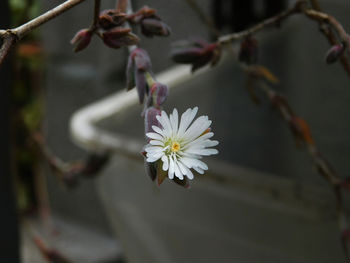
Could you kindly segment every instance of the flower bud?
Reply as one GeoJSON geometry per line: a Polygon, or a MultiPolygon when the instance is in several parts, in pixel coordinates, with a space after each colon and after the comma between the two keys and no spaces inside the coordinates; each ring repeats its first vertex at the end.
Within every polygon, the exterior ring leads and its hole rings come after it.
{"type": "Polygon", "coordinates": [[[327,52],[325,58],[327,64],[331,64],[337,61],[337,60],[342,54],[344,50],[344,45],[342,44],[335,44],[337,45],[333,45],[327,52]]]}
{"type": "Polygon", "coordinates": [[[151,98],[153,102],[153,104],[157,107],[161,106],[166,100],[168,96],[169,90],[167,86],[163,84],[157,82],[153,84],[150,90],[150,94],[149,98],[151,98]]]}
{"type": "Polygon", "coordinates": [[[252,64],[256,64],[258,59],[258,43],[256,39],[250,36],[246,37],[241,43],[241,45],[239,55],[239,61],[244,62],[249,65],[252,64]]]}
{"type": "Polygon", "coordinates": [[[151,69],[151,61],[149,56],[146,50],[140,48],[136,48],[131,52],[131,56],[132,56],[135,62],[135,64],[138,70],[147,71],[151,69]]]}
{"type": "Polygon", "coordinates": [[[168,25],[163,22],[159,19],[155,18],[146,18],[141,21],[141,33],[147,37],[160,36],[169,36],[170,34],[170,29],[168,25]]]}
{"type": "Polygon", "coordinates": [[[135,34],[131,33],[131,29],[127,28],[115,28],[110,30],[103,33],[102,36],[104,43],[108,46],[112,48],[120,48],[126,46],[132,45],[136,45],[139,41],[139,39],[135,34]]]}
{"type": "Polygon", "coordinates": [[[174,62],[184,64],[192,64],[192,63],[200,58],[202,50],[202,48],[194,47],[189,47],[191,48],[187,48],[180,50],[174,50],[171,55],[174,62]]]}
{"type": "Polygon", "coordinates": [[[161,110],[154,107],[149,107],[151,108],[147,108],[145,114],[145,133],[152,132],[153,132],[152,126],[160,126],[160,124],[157,119],[156,117],[157,115],[161,115],[161,110]]]}
{"type": "Polygon", "coordinates": [[[126,20],[126,14],[121,12],[117,10],[111,9],[106,9],[108,10],[103,10],[100,14],[98,20],[99,26],[104,29],[107,30],[117,26],[121,26],[126,20]]]}
{"type": "Polygon", "coordinates": [[[131,52],[128,60],[127,71],[127,89],[130,90],[136,85],[139,97],[140,103],[143,103],[145,94],[148,93],[148,85],[146,79],[146,75],[145,77],[146,72],[151,72],[151,61],[146,51],[140,48],[136,48],[131,52]]]}
{"type": "Polygon", "coordinates": [[[221,54],[221,50],[219,46],[215,43],[210,44],[200,40],[196,40],[189,44],[191,46],[183,47],[179,48],[172,51],[172,58],[175,62],[185,64],[192,64],[192,72],[193,72],[202,67],[210,63],[212,67],[217,64],[220,58],[221,54]]]}
{"type": "Polygon", "coordinates": [[[74,45],[75,45],[74,52],[78,52],[86,48],[89,44],[91,40],[92,36],[92,32],[88,29],[83,29],[79,31],[78,31],[71,41],[70,43],[74,45]]]}

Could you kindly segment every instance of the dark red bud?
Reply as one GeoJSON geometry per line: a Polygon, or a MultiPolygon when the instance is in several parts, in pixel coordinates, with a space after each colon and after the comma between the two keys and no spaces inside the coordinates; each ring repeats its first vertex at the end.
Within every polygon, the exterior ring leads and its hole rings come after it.
{"type": "Polygon", "coordinates": [[[106,45],[112,48],[120,48],[126,46],[132,45],[136,45],[139,41],[139,39],[135,34],[131,33],[131,29],[127,28],[115,28],[108,31],[107,31],[102,34],[103,40],[106,45]]]}
{"type": "Polygon", "coordinates": [[[160,124],[157,119],[156,117],[157,115],[161,115],[161,110],[153,107],[151,107],[146,109],[145,118],[145,133],[152,132],[153,132],[152,126],[160,126],[160,124]]]}
{"type": "Polygon", "coordinates": [[[83,29],[79,31],[78,31],[71,41],[69,42],[74,45],[75,45],[74,52],[78,52],[86,48],[89,44],[91,40],[92,36],[92,32],[88,29],[83,29]]]}
{"type": "Polygon", "coordinates": [[[239,54],[239,61],[243,62],[249,65],[252,64],[256,64],[258,59],[258,41],[254,38],[250,36],[246,38],[241,42],[241,46],[239,54]]]}
{"type": "Polygon", "coordinates": [[[171,55],[172,58],[174,62],[179,63],[187,64],[191,64],[198,60],[201,55],[202,51],[202,49],[197,47],[190,47],[192,48],[188,48],[180,50],[174,50],[171,55]]]}
{"type": "Polygon", "coordinates": [[[126,20],[126,14],[121,12],[117,10],[111,9],[107,9],[109,10],[104,10],[100,13],[98,21],[100,27],[106,30],[109,29],[113,28],[111,27],[121,26],[126,20]]]}
{"type": "Polygon", "coordinates": [[[344,50],[344,45],[340,44],[335,44],[337,45],[333,45],[327,52],[325,57],[326,61],[327,64],[331,64],[337,61],[338,59],[342,54],[344,50]]]}
{"type": "Polygon", "coordinates": [[[141,21],[141,31],[146,37],[161,36],[169,36],[171,31],[167,24],[166,24],[160,20],[155,18],[146,18],[141,21]]]}

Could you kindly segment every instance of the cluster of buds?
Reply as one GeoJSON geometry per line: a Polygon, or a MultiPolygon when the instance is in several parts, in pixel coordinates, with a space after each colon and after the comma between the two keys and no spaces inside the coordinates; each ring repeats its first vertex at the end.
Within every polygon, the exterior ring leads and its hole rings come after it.
{"type": "Polygon", "coordinates": [[[108,9],[101,11],[96,21],[90,28],[81,30],[75,35],[71,41],[71,44],[75,45],[74,51],[78,52],[86,48],[89,44],[93,35],[95,34],[99,36],[108,47],[117,49],[122,47],[134,45],[138,44],[140,40],[138,36],[132,33],[130,28],[125,26],[126,21],[136,25],[140,25],[142,33],[147,37],[160,36],[168,36],[170,33],[170,28],[162,21],[160,17],[156,15],[156,10],[145,6],[136,12],[128,15],[119,9],[108,9]]]}
{"type": "Polygon", "coordinates": [[[101,12],[96,22],[88,29],[83,29],[78,32],[71,41],[71,44],[75,45],[74,51],[77,52],[82,50],[86,48],[89,44],[93,35],[93,34],[97,34],[103,41],[107,46],[113,48],[117,49],[126,46],[135,45],[139,42],[139,38],[134,34],[132,33],[130,28],[123,27],[126,20],[126,14],[119,10],[109,9],[101,12]]]}
{"type": "Polygon", "coordinates": [[[156,14],[156,10],[150,8],[146,6],[145,6],[133,14],[129,15],[127,19],[128,19],[129,22],[133,24],[140,25],[142,34],[146,36],[146,37],[161,36],[169,36],[171,31],[168,25],[163,22],[160,17],[156,14]]]}
{"type": "Polygon", "coordinates": [[[241,45],[239,53],[239,61],[242,62],[246,63],[247,65],[256,64],[258,59],[258,42],[254,37],[250,36],[247,36],[241,43],[241,45]]]}
{"type": "Polygon", "coordinates": [[[172,52],[172,58],[176,63],[187,64],[192,64],[192,72],[194,72],[200,68],[208,64],[212,66],[216,65],[220,59],[221,55],[221,50],[220,46],[216,43],[208,43],[202,40],[192,40],[194,41],[181,43],[175,47],[172,52]]]}

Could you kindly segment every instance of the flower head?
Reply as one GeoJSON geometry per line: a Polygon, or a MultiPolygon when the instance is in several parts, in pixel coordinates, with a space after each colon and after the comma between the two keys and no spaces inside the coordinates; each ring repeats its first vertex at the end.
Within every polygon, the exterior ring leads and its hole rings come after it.
{"type": "Polygon", "coordinates": [[[172,114],[169,116],[163,111],[156,117],[162,127],[152,126],[153,131],[145,134],[150,139],[149,144],[145,147],[146,157],[146,161],[150,163],[159,162],[158,165],[162,165],[162,170],[167,172],[169,179],[177,179],[184,180],[185,176],[189,179],[193,179],[193,172],[189,169],[193,169],[202,175],[209,167],[199,159],[203,157],[219,153],[216,149],[208,148],[218,145],[218,141],[210,140],[214,133],[210,132],[210,128],[211,122],[207,116],[200,116],[192,123],[198,110],[198,106],[185,112],[181,116],[179,123],[178,111],[174,109],[172,114]]]}

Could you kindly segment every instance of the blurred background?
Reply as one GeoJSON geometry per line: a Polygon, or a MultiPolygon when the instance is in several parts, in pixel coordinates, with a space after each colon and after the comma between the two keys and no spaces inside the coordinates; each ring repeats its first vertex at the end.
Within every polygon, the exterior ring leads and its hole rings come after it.
{"type": "MultiPolygon", "coordinates": [[[[1,193],[4,210],[2,221],[3,236],[0,240],[5,252],[1,262],[21,262],[28,263],[57,262],[45,259],[40,248],[54,248],[73,262],[123,263],[146,262],[346,262],[338,230],[334,194],[326,181],[317,174],[308,155],[297,147],[289,130],[279,115],[263,97],[260,105],[253,104],[245,87],[245,75],[234,60],[227,58],[209,72],[194,78],[171,92],[164,109],[169,112],[175,106],[182,112],[190,107],[199,106],[200,114],[209,116],[216,139],[220,141],[219,155],[208,159],[209,170],[207,175],[196,177],[189,191],[167,181],[159,188],[145,175],[142,155],[131,157],[119,153],[112,156],[105,168],[92,178],[81,178],[67,182],[70,188],[55,174],[28,137],[35,128],[41,127],[50,151],[66,162],[86,158],[89,154],[74,143],[69,132],[70,119],[77,110],[126,88],[125,70],[128,54],[127,49],[114,50],[105,46],[96,37],[85,51],[74,53],[69,42],[77,31],[90,25],[93,12],[93,1],[87,1],[46,24],[22,41],[1,69],[2,86],[0,98],[3,109],[0,117],[4,127],[0,130],[3,148],[0,157],[1,193]]],[[[350,126],[346,121],[349,115],[348,102],[350,98],[349,80],[340,63],[327,65],[323,58],[330,45],[319,31],[317,23],[297,14],[283,22],[280,28],[272,28],[255,35],[259,43],[259,64],[266,65],[281,81],[275,88],[286,96],[296,113],[309,123],[315,140],[321,151],[342,177],[348,177],[350,149],[350,126]]],[[[156,74],[174,65],[170,57],[171,43],[195,36],[212,41],[214,36],[185,1],[132,1],[135,11],[145,5],[155,8],[164,21],[171,27],[172,33],[168,38],[141,38],[141,47],[148,51],[156,74]]],[[[207,16],[211,17],[222,33],[240,31],[293,5],[296,1],[276,1],[203,0],[197,1],[207,16]]],[[[11,0],[0,3],[0,24],[2,29],[16,26],[41,13],[58,5],[63,1],[11,0]]],[[[123,113],[109,117],[97,124],[98,128],[113,134],[125,134],[142,144],[144,137],[143,120],[140,116],[143,106],[137,104],[123,113]]],[[[320,4],[325,12],[337,18],[346,30],[350,32],[350,4],[344,0],[321,0],[320,4]]],[[[115,0],[102,0],[102,9],[115,7],[115,0]]]]}

